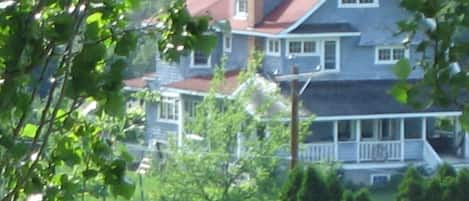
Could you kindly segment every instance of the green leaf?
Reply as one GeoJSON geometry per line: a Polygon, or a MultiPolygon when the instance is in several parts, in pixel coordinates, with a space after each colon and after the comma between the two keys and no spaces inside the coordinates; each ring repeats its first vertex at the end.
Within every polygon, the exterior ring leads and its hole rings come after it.
{"type": "Polygon", "coordinates": [[[37,125],[31,124],[26,124],[26,125],[23,129],[21,133],[21,136],[29,138],[34,138],[36,134],[38,127],[37,125]]]}
{"type": "Polygon", "coordinates": [[[126,32],[117,43],[115,49],[115,54],[122,56],[128,56],[132,50],[133,50],[136,48],[138,37],[134,32],[126,32]]]}
{"type": "Polygon", "coordinates": [[[399,103],[406,104],[408,101],[408,94],[409,86],[405,83],[397,83],[399,84],[395,84],[389,92],[399,103]]]}
{"type": "Polygon", "coordinates": [[[97,22],[99,22],[101,19],[103,14],[99,12],[96,12],[89,16],[88,17],[86,20],[87,24],[91,24],[97,22]]]}
{"type": "Polygon", "coordinates": [[[410,63],[411,62],[407,59],[402,59],[394,65],[393,69],[395,74],[398,78],[402,80],[406,80],[409,76],[412,70],[410,63]]]}
{"type": "Polygon", "coordinates": [[[466,106],[463,113],[460,117],[459,119],[462,127],[465,129],[463,130],[469,131],[469,107],[467,106],[466,106]]]}
{"type": "Polygon", "coordinates": [[[98,172],[98,171],[90,169],[83,171],[83,176],[85,179],[89,179],[97,176],[98,172]]]}
{"type": "Polygon", "coordinates": [[[135,191],[136,187],[135,183],[126,177],[124,177],[119,183],[111,186],[111,190],[114,196],[121,196],[126,199],[129,200],[131,199],[135,191]]]}

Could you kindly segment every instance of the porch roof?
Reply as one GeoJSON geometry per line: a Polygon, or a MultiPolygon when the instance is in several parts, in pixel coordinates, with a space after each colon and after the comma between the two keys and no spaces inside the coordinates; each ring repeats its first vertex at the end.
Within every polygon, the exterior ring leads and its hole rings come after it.
{"type": "Polygon", "coordinates": [[[322,33],[358,33],[359,31],[349,23],[320,23],[316,24],[303,24],[298,27],[289,33],[296,34],[301,34],[322,33]]]}
{"type": "MultiPolygon", "coordinates": [[[[305,108],[319,117],[342,116],[376,115],[389,114],[427,113],[444,112],[458,112],[457,108],[447,108],[431,107],[424,110],[419,110],[407,105],[399,104],[388,92],[396,81],[390,80],[366,80],[362,81],[325,81],[311,82],[305,91],[299,97],[304,108],[305,108]]],[[[289,82],[281,82],[280,86],[283,95],[288,96],[290,93],[290,86],[289,82]]],[[[299,86],[305,85],[301,82],[299,86]]]]}

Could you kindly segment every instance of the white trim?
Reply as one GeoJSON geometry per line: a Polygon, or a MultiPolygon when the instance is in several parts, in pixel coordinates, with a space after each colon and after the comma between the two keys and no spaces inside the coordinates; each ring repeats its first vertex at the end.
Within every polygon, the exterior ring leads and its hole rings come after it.
{"type": "Polygon", "coordinates": [[[399,120],[399,124],[400,128],[399,128],[401,148],[401,161],[404,161],[405,159],[405,123],[404,118],[400,118],[399,120]]]}
{"type": "Polygon", "coordinates": [[[352,3],[344,4],[342,1],[344,0],[338,0],[338,8],[378,8],[379,6],[379,0],[374,0],[374,2],[372,3],[360,3],[360,0],[356,0],[356,3],[352,3]]]}
{"type": "Polygon", "coordinates": [[[223,37],[223,51],[229,53],[233,52],[232,51],[232,43],[233,45],[232,40],[233,42],[232,38],[233,39],[231,34],[224,34],[223,37]],[[226,46],[226,42],[228,38],[229,42],[229,47],[226,46]]]}
{"type": "Polygon", "coordinates": [[[395,64],[400,60],[395,60],[394,57],[394,50],[397,49],[404,49],[404,58],[410,59],[410,50],[404,46],[402,45],[384,45],[382,46],[375,46],[375,64],[378,65],[390,65],[395,64]],[[389,49],[390,53],[390,60],[379,60],[379,50],[387,50],[385,49],[389,49]]]}
{"type": "Polygon", "coordinates": [[[207,69],[211,68],[211,54],[208,54],[207,63],[208,64],[202,65],[196,65],[194,62],[194,53],[196,52],[192,51],[191,54],[190,61],[191,59],[190,64],[190,68],[195,69],[207,69]]]}
{"type": "Polygon", "coordinates": [[[308,13],[304,15],[304,16],[299,19],[293,24],[288,28],[281,32],[281,34],[285,34],[290,32],[295,29],[299,26],[305,21],[317,10],[327,1],[325,0],[321,0],[315,7],[308,11],[308,13]]]}
{"type": "MultiPolygon", "coordinates": [[[[179,116],[180,114],[179,108],[181,100],[182,99],[178,96],[166,96],[162,95],[161,99],[158,103],[157,110],[157,121],[162,123],[177,124],[182,117],[179,116]],[[174,118],[175,119],[163,118],[161,117],[162,107],[161,107],[163,103],[165,103],[169,105],[172,105],[173,111],[171,112],[174,118]],[[176,109],[177,107],[178,111],[176,113],[176,109]],[[171,99],[169,100],[164,100],[166,99],[171,99]],[[177,114],[177,118],[176,116],[177,114]]],[[[169,116],[170,112],[166,115],[169,116]]],[[[172,93],[167,93],[170,94],[172,93]]]]}
{"type": "Polygon", "coordinates": [[[301,57],[302,56],[320,56],[320,52],[319,50],[320,44],[319,46],[320,41],[309,38],[299,38],[295,39],[292,39],[286,40],[285,50],[285,54],[288,55],[293,55],[301,57]],[[300,52],[298,53],[294,53],[290,52],[290,43],[292,42],[299,42],[300,44],[300,52]],[[310,52],[306,53],[304,52],[305,42],[313,42],[314,44],[314,52],[310,52]]]}
{"type": "Polygon", "coordinates": [[[377,173],[373,174],[370,174],[370,183],[371,185],[375,185],[374,180],[375,177],[386,177],[387,179],[387,183],[389,183],[391,179],[391,174],[387,173],[377,173]]]}
{"type": "Polygon", "coordinates": [[[332,38],[334,39],[322,39],[320,42],[320,58],[321,70],[325,72],[330,72],[335,73],[340,72],[341,66],[341,52],[340,39],[336,38],[332,38]],[[336,57],[336,68],[331,70],[325,69],[325,42],[327,41],[335,41],[336,45],[336,53],[335,51],[336,57]]]}
{"type": "Polygon", "coordinates": [[[290,34],[286,33],[272,34],[253,31],[245,30],[232,30],[231,34],[232,33],[235,34],[244,35],[255,36],[271,38],[287,39],[290,38],[312,38],[333,37],[346,37],[357,36],[361,36],[361,32],[357,32],[331,33],[324,33],[304,34],[290,34]]]}
{"type": "MultiPolygon", "coordinates": [[[[188,90],[175,88],[169,87],[163,86],[165,87],[161,87],[162,90],[165,90],[181,94],[196,96],[206,96],[210,94],[207,92],[200,92],[188,90]]],[[[229,98],[230,96],[225,95],[221,94],[216,94],[215,97],[220,98],[229,98]]]]}
{"type": "MultiPolygon", "coordinates": [[[[280,56],[281,52],[281,40],[276,38],[267,38],[265,41],[265,55],[272,56],[280,56]],[[275,43],[273,44],[277,43],[277,52],[273,51],[270,51],[270,42],[275,43]]],[[[275,49],[275,44],[274,46],[272,49],[276,50],[275,49]]]]}
{"type": "Polygon", "coordinates": [[[351,164],[346,163],[342,165],[342,166],[344,170],[360,170],[379,169],[391,169],[407,167],[408,165],[407,163],[399,162],[390,162],[386,163],[349,163],[351,164]]]}
{"type": "Polygon", "coordinates": [[[360,120],[369,119],[380,119],[405,118],[426,117],[450,116],[458,116],[462,115],[462,112],[430,112],[428,113],[406,113],[398,114],[400,113],[392,114],[385,114],[363,115],[359,115],[339,116],[335,116],[323,117],[319,116],[315,118],[315,121],[322,121],[343,120],[349,120],[362,119],[360,120]]]}

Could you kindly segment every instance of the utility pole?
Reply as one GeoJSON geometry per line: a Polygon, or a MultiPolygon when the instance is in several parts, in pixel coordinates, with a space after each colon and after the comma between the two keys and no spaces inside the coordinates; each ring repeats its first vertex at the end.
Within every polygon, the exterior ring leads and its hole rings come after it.
{"type": "MultiPolygon", "coordinates": [[[[291,155],[290,168],[293,169],[296,167],[298,159],[298,132],[299,128],[298,123],[298,96],[297,92],[298,82],[298,78],[296,77],[295,78],[291,80],[291,155]]],[[[296,65],[292,65],[292,73],[295,77],[298,73],[298,70],[296,65]]]]}

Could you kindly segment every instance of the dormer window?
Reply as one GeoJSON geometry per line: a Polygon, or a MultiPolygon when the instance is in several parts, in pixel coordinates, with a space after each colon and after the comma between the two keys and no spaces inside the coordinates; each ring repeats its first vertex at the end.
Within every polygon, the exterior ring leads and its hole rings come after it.
{"type": "Polygon", "coordinates": [[[246,18],[248,14],[248,0],[236,0],[235,11],[235,16],[238,17],[242,18],[246,18]]]}
{"type": "Polygon", "coordinates": [[[211,58],[210,54],[207,54],[201,51],[193,51],[191,55],[191,68],[210,68],[211,66],[211,58]]]}
{"type": "Polygon", "coordinates": [[[338,0],[339,2],[339,8],[368,8],[379,7],[379,0],[338,0]]]}

